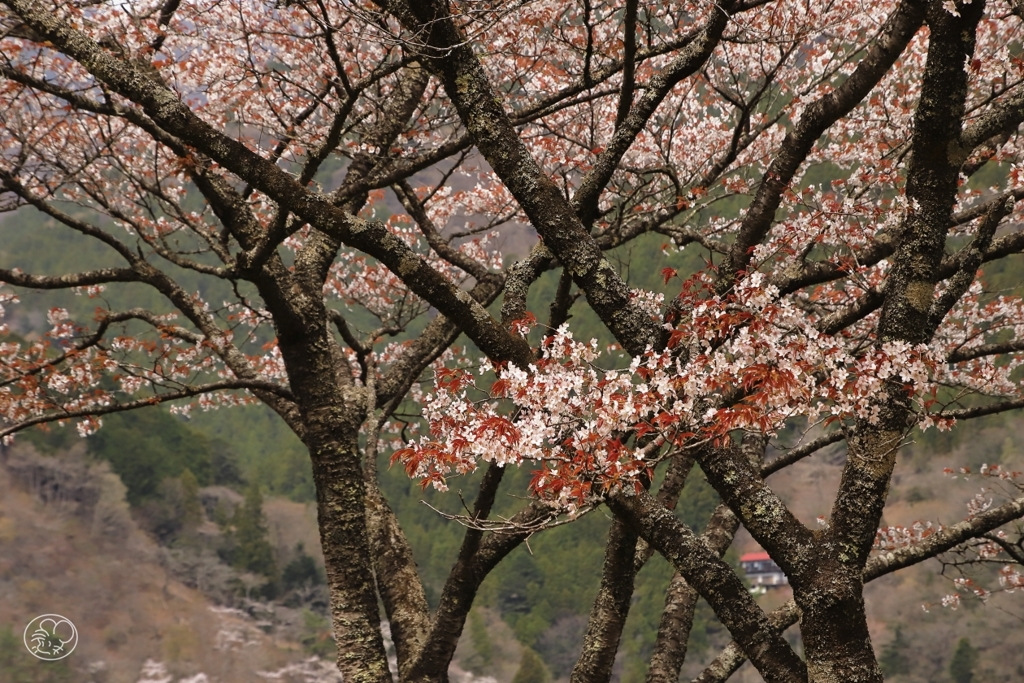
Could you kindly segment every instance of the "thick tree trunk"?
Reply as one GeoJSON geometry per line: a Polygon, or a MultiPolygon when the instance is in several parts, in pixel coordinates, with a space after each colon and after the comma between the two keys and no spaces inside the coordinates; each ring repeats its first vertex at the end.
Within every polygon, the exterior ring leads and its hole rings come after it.
{"type": "MultiPolygon", "coordinates": [[[[624,626],[630,609],[636,576],[653,554],[654,549],[621,522],[618,518],[611,527],[604,560],[601,586],[593,604],[580,656],[571,674],[570,680],[575,682],[598,683],[610,680],[624,626]]],[[[655,499],[669,510],[674,510],[695,460],[688,454],[678,453],[672,460],[655,499]]]]}
{"type": "MultiPolygon", "coordinates": [[[[417,651],[415,660],[401,670],[403,681],[447,683],[449,667],[470,610],[480,585],[492,568],[523,540],[528,534],[504,534],[495,543],[485,544],[484,534],[480,529],[467,528],[456,562],[448,576],[426,641],[417,651]]],[[[483,520],[489,517],[505,468],[492,463],[485,472],[473,510],[473,519],[483,520]]]]}
{"type": "MultiPolygon", "coordinates": [[[[696,606],[699,594],[685,579],[678,571],[672,579],[666,593],[665,607],[660,624],[645,683],[675,683],[679,678],[680,671],[685,660],[696,606]]],[[[702,537],[709,547],[721,557],[732,543],[739,525],[739,520],[726,505],[719,505],[708,522],[702,537]]]]}
{"type": "MultiPolygon", "coordinates": [[[[318,522],[325,561],[334,631],[338,649],[338,666],[347,683],[392,683],[380,628],[381,620],[372,568],[366,506],[366,489],[358,441],[359,431],[372,400],[369,390],[356,385],[344,375],[345,369],[339,368],[335,344],[328,331],[326,311],[319,297],[298,298],[297,304],[288,300],[264,282],[263,297],[274,314],[279,345],[293,392],[297,399],[305,426],[304,442],[310,453],[317,498],[318,522]]],[[[318,291],[322,285],[315,281],[307,284],[304,289],[318,291]]]]}
{"type": "Polygon", "coordinates": [[[859,574],[855,576],[829,577],[829,581],[821,581],[810,589],[795,591],[795,598],[802,611],[801,631],[810,683],[881,683],[883,678],[875,657],[866,620],[862,581],[859,574]]]}
{"type": "Polygon", "coordinates": [[[377,587],[389,621],[392,637],[396,650],[399,674],[403,675],[424,645],[430,629],[429,608],[408,540],[405,536],[394,513],[375,482],[368,483],[367,518],[374,571],[378,583],[377,587]]]}
{"type": "Polygon", "coordinates": [[[721,560],[717,552],[644,491],[634,496],[614,495],[607,500],[608,507],[669,561],[706,600],[764,678],[770,683],[803,683],[807,680],[806,667],[752,598],[747,588],[730,566],[721,560]]]}
{"type": "Polygon", "coordinates": [[[370,554],[367,531],[364,486],[355,431],[333,434],[311,450],[318,508],[318,521],[330,593],[330,604],[334,630],[339,647],[338,665],[348,683],[391,683],[380,627],[373,575],[369,565],[370,554]]]}
{"type": "Polygon", "coordinates": [[[666,593],[665,606],[660,622],[655,648],[652,654],[646,678],[646,683],[677,683],[682,665],[685,660],[696,606],[699,596],[696,590],[691,587],[680,573],[676,572],[671,581],[666,593]]]}

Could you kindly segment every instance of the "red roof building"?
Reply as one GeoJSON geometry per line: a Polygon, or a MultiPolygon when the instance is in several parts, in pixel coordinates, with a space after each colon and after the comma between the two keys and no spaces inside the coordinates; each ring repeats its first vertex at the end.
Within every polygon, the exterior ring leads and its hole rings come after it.
{"type": "Polygon", "coordinates": [[[740,559],[740,564],[753,587],[758,588],[764,588],[788,585],[788,578],[771,558],[767,552],[760,551],[743,554],[740,559]]]}

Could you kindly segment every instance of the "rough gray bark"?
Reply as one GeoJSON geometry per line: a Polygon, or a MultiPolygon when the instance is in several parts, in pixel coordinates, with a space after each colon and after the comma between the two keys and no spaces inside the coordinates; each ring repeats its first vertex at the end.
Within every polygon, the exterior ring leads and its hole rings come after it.
{"type": "Polygon", "coordinates": [[[471,46],[462,39],[446,7],[440,2],[419,2],[408,5],[397,0],[386,5],[430,48],[423,55],[442,81],[448,96],[456,107],[475,145],[515,198],[532,223],[587,297],[588,302],[619,342],[632,354],[642,353],[646,346],[660,343],[665,336],[638,304],[631,301],[628,287],[585,229],[580,219],[556,185],[543,173],[520,139],[471,46]]]}
{"type": "MultiPolygon", "coordinates": [[[[629,612],[636,576],[650,558],[654,550],[617,518],[612,524],[606,549],[600,587],[591,610],[580,656],[571,673],[570,680],[590,683],[610,680],[623,628],[629,612]]],[[[678,453],[672,459],[654,499],[668,510],[674,510],[694,462],[690,454],[678,453]]]]}
{"type": "Polygon", "coordinates": [[[638,536],[621,521],[617,519],[612,522],[606,549],[599,593],[592,606],[581,654],[571,673],[570,683],[606,683],[610,680],[623,626],[627,617],[634,588],[635,575],[634,565],[638,536]]]}
{"type": "MultiPolygon", "coordinates": [[[[978,537],[1018,517],[1024,510],[1024,498],[1019,498],[980,514],[972,519],[948,527],[913,545],[875,556],[868,561],[863,573],[863,581],[868,582],[888,574],[933,558],[942,553],[951,550],[971,538],[978,537]]],[[[723,683],[742,666],[746,659],[737,643],[731,642],[692,683],[723,683]]],[[[775,625],[782,630],[798,622],[800,614],[795,601],[790,601],[769,615],[775,625]]]]}
{"type": "Polygon", "coordinates": [[[889,70],[917,31],[924,18],[926,4],[924,0],[904,0],[884,27],[862,62],[842,85],[809,105],[794,128],[780,147],[781,151],[763,177],[752,202],[745,215],[736,240],[730,249],[727,264],[720,272],[719,291],[728,291],[738,273],[745,270],[751,255],[751,249],[765,238],[781,202],[783,194],[819,137],[833,124],[856,106],[889,70]]]}

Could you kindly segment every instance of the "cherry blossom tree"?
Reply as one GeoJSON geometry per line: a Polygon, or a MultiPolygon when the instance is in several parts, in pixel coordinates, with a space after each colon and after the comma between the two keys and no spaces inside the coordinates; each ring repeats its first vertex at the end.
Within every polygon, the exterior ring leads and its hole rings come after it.
{"type": "Polygon", "coordinates": [[[1001,528],[1024,515],[1015,473],[985,470],[1009,495],[974,503],[966,520],[943,528],[878,528],[898,451],[913,429],[949,429],[973,418],[1024,407],[1017,368],[1024,352],[1024,302],[1012,293],[987,291],[980,269],[1024,250],[1016,200],[1024,196],[1021,123],[1024,118],[1024,7],[1019,0],[925,1],[687,0],[679,3],[441,0],[144,1],[136,2],[4,0],[0,14],[0,200],[8,211],[28,206],[105,247],[116,266],[53,274],[0,270],[5,305],[22,289],[73,290],[98,298],[106,286],[156,293],[164,309],[99,307],[92,321],[53,308],[49,333],[37,341],[0,343],[2,436],[50,421],[75,421],[85,436],[101,426],[103,414],[166,402],[181,410],[263,402],[309,447],[341,672],[352,682],[391,681],[380,631],[379,599],[393,634],[400,681],[443,681],[477,589],[491,569],[530,534],[604,504],[615,516],[575,681],[608,681],[638,570],[657,551],[676,567],[647,680],[677,681],[698,596],[707,601],[735,640],[698,679],[721,682],[748,658],[767,681],[880,681],[864,610],[863,582],[952,550],[967,560],[1002,561],[1005,588],[1021,586],[1019,543],[1001,528]],[[454,476],[485,468],[458,557],[434,611],[429,610],[406,537],[377,484],[378,454],[440,489],[454,476]],[[765,481],[769,475],[838,442],[847,448],[841,482],[829,517],[800,521],[765,481]],[[708,267],[693,273],[663,270],[673,296],[630,288],[606,253],[650,233],[662,235],[667,250],[700,249],[708,267]],[[795,600],[772,614],[762,611],[723,556],[741,523],[789,576],[795,600]],[[672,512],[693,465],[698,464],[723,502],[702,531],[686,527],[672,512]],[[533,462],[532,499],[511,520],[488,520],[506,466],[533,462]],[[577,299],[603,322],[616,348],[574,338],[568,311],[577,299]],[[508,266],[499,240],[526,225],[539,236],[529,253],[508,266]],[[560,280],[548,314],[526,305],[531,285],[551,270],[560,280]],[[228,300],[213,300],[180,284],[181,272],[229,287],[228,300]],[[395,412],[409,402],[419,406],[429,431],[409,436],[395,412]],[[806,656],[800,658],[781,633],[798,621],[806,656]],[[463,333],[480,355],[453,346],[463,333]]]}

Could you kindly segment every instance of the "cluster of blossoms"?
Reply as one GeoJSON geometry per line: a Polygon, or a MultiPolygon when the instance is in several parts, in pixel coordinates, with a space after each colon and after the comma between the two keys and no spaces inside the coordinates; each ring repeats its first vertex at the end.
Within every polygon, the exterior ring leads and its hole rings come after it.
{"type": "MultiPolygon", "coordinates": [[[[1019,481],[1023,473],[1006,469],[994,464],[982,464],[976,472],[969,467],[944,468],[943,472],[953,479],[962,478],[966,481],[975,475],[993,482],[994,488],[983,488],[966,503],[967,512],[966,522],[992,509],[997,494],[1005,495],[1024,490],[1019,481]]],[[[982,576],[967,576],[962,574],[953,579],[953,592],[942,597],[940,601],[941,606],[956,610],[966,597],[985,601],[995,592],[1012,592],[1024,586],[1024,580],[1019,563],[1002,565],[994,578],[998,579],[999,589],[989,589],[982,585],[982,576]]],[[[1000,529],[984,536],[973,539],[951,552],[959,558],[949,563],[953,569],[962,572],[969,568],[999,562],[1009,546],[1020,544],[1020,540],[1013,542],[1005,530],[1000,529]]],[[[933,531],[931,522],[916,522],[911,528],[891,527],[879,529],[875,543],[875,549],[885,551],[912,545],[943,529],[941,525],[933,531]]]]}
{"type": "Polygon", "coordinates": [[[972,595],[976,598],[984,601],[991,597],[991,592],[978,584],[975,580],[967,577],[958,577],[953,581],[956,592],[946,595],[941,598],[941,606],[955,610],[961,605],[965,595],[972,595]]]}
{"type": "Polygon", "coordinates": [[[918,389],[928,384],[936,364],[926,348],[895,342],[860,349],[848,347],[843,339],[818,334],[807,314],[777,294],[760,273],[752,273],[727,298],[709,294],[708,281],[699,276],[686,282],[673,307],[679,312],[667,350],[635,356],[625,369],[605,369],[598,365],[601,355],[596,341],[579,343],[565,325],[544,340],[540,359],[528,368],[483,363],[475,370],[442,370],[436,374],[435,391],[423,398],[423,412],[432,433],[394,453],[410,474],[443,489],[447,475],[471,472],[480,460],[506,465],[530,461],[544,464],[531,481],[532,490],[572,507],[613,488],[636,486],[656,460],[662,446],[690,447],[702,441],[719,439],[736,428],[774,435],[795,415],[817,420],[879,419],[874,398],[887,381],[918,389]]]}
{"type": "Polygon", "coordinates": [[[896,525],[879,528],[872,548],[884,552],[889,552],[914,545],[936,533],[942,531],[944,527],[940,524],[936,529],[930,521],[916,521],[909,527],[896,525]]]}
{"type": "MultiPolygon", "coordinates": [[[[635,394],[630,371],[602,371],[594,363],[600,355],[596,342],[586,345],[575,342],[565,326],[545,342],[542,358],[528,370],[506,366],[497,369],[485,360],[476,371],[441,368],[435,373],[435,391],[424,397],[424,416],[429,421],[432,438],[427,436],[394,453],[393,461],[401,461],[410,475],[424,478],[424,482],[445,489],[445,475],[472,471],[480,460],[507,465],[529,460],[547,463],[531,483],[534,490],[544,490],[571,507],[587,500],[594,481],[588,474],[602,471],[606,485],[621,477],[630,477],[647,468],[639,451],[625,446],[620,434],[634,426],[637,412],[651,412],[650,400],[656,400],[657,389],[640,395],[635,394]],[[497,377],[479,402],[469,399],[466,392],[477,387],[476,380],[496,370],[497,377]],[[503,416],[501,402],[513,403],[516,413],[513,419],[503,416]]],[[[636,370],[641,362],[637,359],[632,370],[636,370]]]]}
{"type": "MultiPolygon", "coordinates": [[[[1008,482],[1013,482],[1024,476],[1024,472],[1006,469],[997,464],[992,464],[984,463],[979,468],[977,474],[983,478],[1008,482]]],[[[970,467],[963,466],[958,468],[944,468],[942,472],[954,480],[962,476],[966,481],[972,476],[973,472],[970,467]]]]}
{"type": "MultiPolygon", "coordinates": [[[[0,421],[9,425],[40,420],[55,413],[60,416],[59,425],[72,418],[80,435],[87,436],[101,428],[102,420],[90,412],[105,412],[123,403],[159,403],[166,395],[189,396],[189,388],[204,382],[233,379],[238,376],[224,363],[225,350],[231,346],[232,332],[221,332],[211,339],[172,324],[177,315],[115,314],[99,309],[92,329],[75,322],[67,309],[51,307],[46,316],[50,329],[35,339],[9,338],[0,343],[0,421]],[[96,330],[111,325],[108,336],[102,339],[96,330]],[[149,329],[140,331],[135,322],[149,329]]],[[[281,378],[285,374],[277,345],[271,342],[259,354],[238,356],[263,378],[281,378]]],[[[197,394],[193,404],[176,405],[176,412],[187,412],[194,405],[204,409],[250,403],[256,399],[248,393],[197,394]]],[[[238,324],[256,326],[260,313],[235,305],[236,312],[227,315],[238,324]]],[[[3,301],[17,301],[10,296],[3,301]]]]}
{"type": "Polygon", "coordinates": [[[1024,575],[1020,574],[1020,569],[1009,565],[1006,565],[999,570],[999,582],[1002,589],[1006,592],[1012,592],[1020,588],[1024,588],[1024,575]]]}
{"type": "MultiPolygon", "coordinates": [[[[324,286],[324,293],[330,299],[340,301],[348,309],[364,309],[380,320],[383,327],[398,329],[428,309],[426,303],[412,293],[399,276],[377,261],[355,250],[342,249],[333,263],[324,286]]],[[[465,283],[470,276],[460,268],[437,256],[427,244],[421,229],[406,214],[393,214],[385,222],[388,231],[418,254],[426,254],[425,259],[432,269],[459,284],[465,283]]],[[[490,245],[497,233],[489,232],[465,241],[453,248],[462,256],[491,271],[500,272],[503,266],[501,252],[490,245]]],[[[286,244],[295,252],[304,245],[300,236],[293,236],[286,244]]]]}
{"type": "Polygon", "coordinates": [[[2,322],[6,315],[6,311],[5,304],[18,303],[18,298],[14,295],[2,292],[0,292],[0,334],[7,334],[9,330],[7,323],[2,322]]]}
{"type": "MultiPolygon", "coordinates": [[[[994,590],[987,589],[975,578],[963,576],[956,577],[953,581],[954,592],[941,597],[941,605],[955,610],[961,605],[965,597],[972,597],[984,601],[990,598],[994,592],[1002,592],[1011,593],[1020,588],[1024,588],[1024,577],[1021,573],[1020,565],[1008,565],[1001,566],[997,573],[999,588],[994,590]]],[[[996,542],[983,542],[970,545],[978,562],[991,562],[1002,553],[1002,549],[996,542]]],[[[1001,540],[1006,538],[1005,532],[1001,531],[995,533],[1001,540]]]]}
{"type": "MultiPolygon", "coordinates": [[[[43,415],[59,406],[65,411],[82,411],[109,405],[111,400],[108,392],[97,387],[98,378],[116,369],[117,365],[103,350],[93,347],[78,349],[70,342],[80,331],[70,320],[67,310],[55,308],[48,310],[47,321],[53,328],[36,341],[10,339],[0,342],[0,421],[14,423],[43,415]]],[[[93,432],[99,421],[94,420],[78,429],[83,435],[93,432]]]]}

